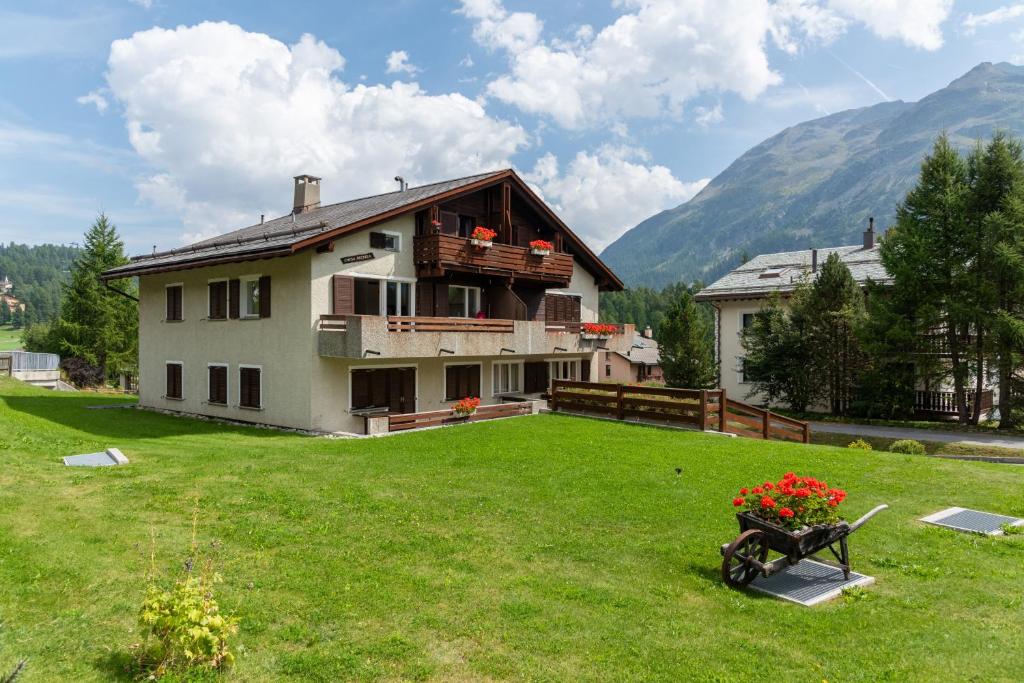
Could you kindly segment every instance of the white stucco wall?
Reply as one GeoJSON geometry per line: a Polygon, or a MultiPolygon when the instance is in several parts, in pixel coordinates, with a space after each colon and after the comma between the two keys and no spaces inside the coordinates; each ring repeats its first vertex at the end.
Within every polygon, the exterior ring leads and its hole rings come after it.
{"type": "Polygon", "coordinates": [[[578,260],[574,259],[573,274],[567,287],[563,289],[549,289],[548,293],[557,293],[579,295],[581,299],[581,322],[597,322],[599,318],[599,289],[592,274],[579,264],[578,260]]]}

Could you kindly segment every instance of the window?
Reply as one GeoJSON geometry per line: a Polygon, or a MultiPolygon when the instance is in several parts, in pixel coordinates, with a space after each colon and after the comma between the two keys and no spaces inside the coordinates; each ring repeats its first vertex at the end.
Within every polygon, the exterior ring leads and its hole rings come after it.
{"type": "Polygon", "coordinates": [[[745,367],[745,357],[737,357],[737,365],[738,383],[743,384],[748,383],[747,373],[745,367]]]}
{"type": "Polygon", "coordinates": [[[520,362],[496,362],[492,364],[492,394],[497,395],[522,391],[520,378],[522,374],[520,362]]]}
{"type": "Polygon", "coordinates": [[[221,280],[208,283],[208,318],[212,320],[223,320],[227,318],[228,300],[228,284],[226,280],[221,280]]]}
{"type": "Polygon", "coordinates": [[[166,367],[166,377],[165,398],[179,400],[183,399],[182,372],[182,362],[167,362],[166,367]]]}
{"type": "Polygon", "coordinates": [[[476,219],[474,216],[460,215],[458,216],[459,221],[458,236],[468,238],[474,230],[476,226],[476,219]]]}
{"type": "Polygon", "coordinates": [[[241,317],[246,318],[258,318],[260,314],[260,290],[258,277],[253,276],[241,279],[239,290],[241,317]]]}
{"type": "Polygon", "coordinates": [[[401,367],[395,368],[354,369],[350,372],[351,407],[352,411],[378,409],[397,414],[416,412],[416,367],[401,367]]]}
{"type": "Polygon", "coordinates": [[[240,366],[239,371],[239,406],[244,408],[257,409],[262,408],[262,403],[261,368],[256,366],[240,366]]]}
{"type": "Polygon", "coordinates": [[[208,367],[208,403],[222,405],[227,405],[228,387],[228,366],[225,364],[210,364],[208,367]]]}
{"type": "Polygon", "coordinates": [[[387,281],[385,289],[386,295],[385,308],[387,315],[406,316],[412,316],[412,283],[407,282],[387,281]]]}
{"type": "Polygon", "coordinates": [[[449,307],[449,317],[461,317],[468,318],[475,317],[481,309],[480,304],[480,288],[455,285],[449,285],[448,289],[449,307]]]}
{"type": "Polygon", "coordinates": [[[755,313],[742,313],[741,316],[741,326],[744,330],[748,328],[753,324],[754,318],[755,313]]]}
{"type": "Polygon", "coordinates": [[[612,373],[612,367],[610,363],[609,363],[605,365],[605,375],[606,377],[610,377],[612,373]]]}
{"type": "Polygon", "coordinates": [[[379,232],[370,232],[370,247],[374,249],[380,249],[395,252],[401,252],[401,235],[397,233],[379,232]]]}
{"type": "Polygon", "coordinates": [[[782,274],[786,272],[787,267],[770,267],[765,269],[759,274],[759,278],[778,278],[782,276],[782,274]]]}
{"type": "Polygon", "coordinates": [[[468,365],[448,365],[445,369],[445,401],[453,401],[468,397],[480,397],[480,390],[481,368],[479,364],[472,364],[468,365]]]}
{"type": "Polygon", "coordinates": [[[578,360],[562,360],[550,361],[550,372],[549,374],[551,379],[570,380],[577,380],[580,375],[580,361],[578,360]]]}
{"type": "Polygon", "coordinates": [[[180,284],[166,286],[166,321],[179,321],[183,320],[183,286],[180,284]]]}
{"type": "Polygon", "coordinates": [[[355,314],[360,315],[380,315],[380,280],[362,279],[357,278],[355,281],[355,314]]]}

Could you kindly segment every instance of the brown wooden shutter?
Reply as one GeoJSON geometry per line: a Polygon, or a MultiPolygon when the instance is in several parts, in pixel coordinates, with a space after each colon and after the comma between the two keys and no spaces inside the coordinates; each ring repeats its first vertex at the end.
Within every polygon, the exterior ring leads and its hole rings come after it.
{"type": "Polygon", "coordinates": [[[352,409],[361,409],[369,407],[371,403],[370,382],[373,371],[361,370],[351,372],[351,383],[352,409]]]}
{"type": "Polygon", "coordinates": [[[211,319],[225,319],[227,314],[227,283],[223,281],[209,283],[209,308],[208,317],[211,319]]]}
{"type": "Polygon", "coordinates": [[[240,316],[240,279],[232,279],[228,281],[228,317],[232,319],[238,319],[240,316]]]}
{"type": "Polygon", "coordinates": [[[227,404],[227,368],[223,366],[209,366],[209,384],[210,388],[209,395],[209,402],[223,404],[227,404]]]}
{"type": "Polygon", "coordinates": [[[259,292],[259,314],[260,318],[271,318],[271,303],[272,299],[271,284],[271,276],[260,276],[258,284],[259,292]]]}
{"type": "Polygon", "coordinates": [[[591,362],[589,359],[581,360],[581,372],[580,381],[589,382],[591,381],[590,373],[591,369],[591,362]]]}
{"type": "Polygon", "coordinates": [[[165,394],[167,398],[171,398],[178,399],[182,398],[182,366],[178,364],[166,364],[166,390],[165,394]]]}
{"type": "Polygon", "coordinates": [[[415,388],[416,370],[413,368],[404,368],[401,372],[401,379],[402,383],[401,390],[401,403],[400,412],[410,413],[415,411],[415,388]]]}
{"type": "Polygon", "coordinates": [[[448,285],[445,283],[435,283],[434,288],[434,315],[438,317],[449,317],[449,312],[448,285]]]}
{"type": "Polygon", "coordinates": [[[447,366],[446,371],[446,395],[445,400],[457,400],[467,397],[480,397],[480,365],[469,365],[447,366]]]}
{"type": "Polygon", "coordinates": [[[354,278],[349,276],[339,275],[332,275],[332,312],[336,315],[353,315],[355,310],[354,295],[354,278]]]}
{"type": "Polygon", "coordinates": [[[249,408],[261,408],[261,403],[260,386],[261,374],[260,369],[254,368],[240,368],[240,405],[249,408]]]}
{"type": "Polygon", "coordinates": [[[182,286],[179,285],[166,288],[166,320],[179,321],[183,319],[182,286]]]}
{"type": "Polygon", "coordinates": [[[419,280],[416,284],[416,315],[420,317],[431,317],[435,315],[434,298],[434,287],[433,283],[419,280]]]}
{"type": "Polygon", "coordinates": [[[573,322],[577,322],[581,321],[581,297],[566,297],[570,308],[569,314],[570,316],[569,320],[573,322]]]}

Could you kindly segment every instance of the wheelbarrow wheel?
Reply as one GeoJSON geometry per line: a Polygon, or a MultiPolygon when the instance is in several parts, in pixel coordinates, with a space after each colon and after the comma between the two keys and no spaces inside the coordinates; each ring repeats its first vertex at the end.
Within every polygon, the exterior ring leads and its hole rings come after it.
{"type": "Polygon", "coordinates": [[[757,529],[750,529],[740,534],[733,542],[728,545],[723,553],[722,576],[725,583],[733,588],[745,587],[756,577],[767,557],[769,550],[767,535],[762,531],[757,529]]]}

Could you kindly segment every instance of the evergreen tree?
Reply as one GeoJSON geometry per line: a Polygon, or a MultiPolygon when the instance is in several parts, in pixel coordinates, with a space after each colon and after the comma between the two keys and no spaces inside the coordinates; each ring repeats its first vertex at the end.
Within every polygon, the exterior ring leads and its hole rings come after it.
{"type": "Polygon", "coordinates": [[[5,325],[11,322],[11,312],[9,307],[6,301],[0,301],[0,325],[5,325]]]}
{"type": "Polygon", "coordinates": [[[659,343],[660,359],[667,385],[671,387],[700,389],[714,387],[717,383],[717,373],[709,337],[708,323],[689,291],[683,290],[667,313],[661,328],[659,343]]]}
{"type": "MultiPolygon", "coordinates": [[[[56,326],[56,334],[62,355],[80,358],[101,369],[101,376],[106,377],[121,370],[134,368],[137,364],[137,306],[135,302],[105,287],[98,278],[103,271],[128,262],[115,226],[101,213],[85,236],[83,252],[72,267],[71,280],[65,287],[60,317],[56,326]]],[[[114,281],[111,285],[124,292],[134,293],[135,287],[130,279],[114,281]]]]}
{"type": "Polygon", "coordinates": [[[813,401],[818,383],[813,366],[808,362],[812,349],[807,333],[803,302],[809,294],[809,287],[804,283],[792,297],[796,309],[789,313],[784,309],[777,295],[773,295],[765,306],[754,315],[751,325],[742,331],[741,342],[745,352],[742,370],[745,380],[753,386],[745,399],[759,399],[769,404],[784,403],[796,412],[804,412],[813,401]]]}
{"type": "Polygon", "coordinates": [[[977,246],[966,219],[969,191],[967,166],[943,133],[938,138],[922,165],[918,182],[898,207],[896,225],[889,229],[881,245],[881,260],[900,295],[901,302],[918,338],[940,334],[950,363],[935,366],[936,380],[948,374],[953,380],[955,398],[960,421],[966,423],[969,419],[966,390],[971,371],[972,354],[968,341],[972,325],[976,320],[977,303],[970,294],[976,282],[969,267],[977,246]]]}
{"type": "Polygon", "coordinates": [[[24,326],[24,313],[19,305],[15,307],[12,315],[11,322],[13,329],[19,329],[24,326]]]}

